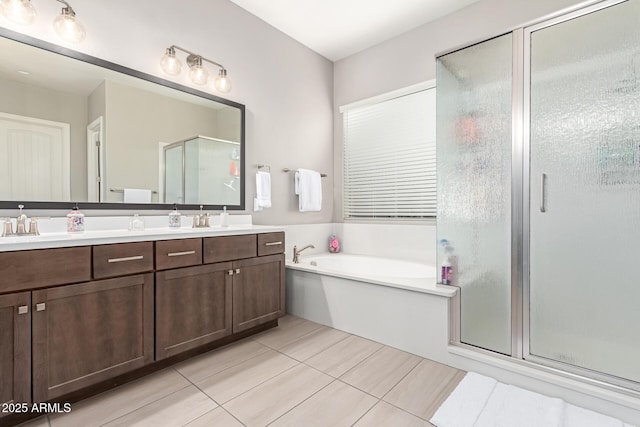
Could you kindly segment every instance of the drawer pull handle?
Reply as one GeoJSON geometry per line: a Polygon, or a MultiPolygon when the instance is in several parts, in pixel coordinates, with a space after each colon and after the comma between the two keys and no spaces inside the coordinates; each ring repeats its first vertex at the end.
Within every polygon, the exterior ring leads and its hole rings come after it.
{"type": "Polygon", "coordinates": [[[235,274],[240,274],[240,269],[236,269],[235,272],[235,274]]]}
{"type": "Polygon", "coordinates": [[[139,255],[137,256],[133,256],[120,258],[116,258],[108,259],[109,264],[110,263],[114,263],[130,261],[139,260],[143,259],[144,257],[143,255],[139,255]]]}
{"type": "Polygon", "coordinates": [[[265,243],[265,246],[275,246],[282,245],[283,242],[282,241],[279,241],[275,242],[269,242],[265,243]]]}
{"type": "Polygon", "coordinates": [[[36,305],[36,311],[40,312],[41,311],[45,311],[46,307],[46,304],[44,303],[39,303],[37,304],[36,305]]]}
{"type": "Polygon", "coordinates": [[[170,257],[182,256],[191,255],[195,254],[195,250],[189,250],[191,251],[176,252],[168,253],[167,256],[170,257]]]}
{"type": "Polygon", "coordinates": [[[18,309],[18,314],[20,315],[24,314],[28,314],[29,310],[29,307],[25,305],[26,306],[19,306],[18,309]]]}
{"type": "Polygon", "coordinates": [[[228,270],[228,275],[231,276],[234,274],[233,271],[234,270],[228,270]]]}

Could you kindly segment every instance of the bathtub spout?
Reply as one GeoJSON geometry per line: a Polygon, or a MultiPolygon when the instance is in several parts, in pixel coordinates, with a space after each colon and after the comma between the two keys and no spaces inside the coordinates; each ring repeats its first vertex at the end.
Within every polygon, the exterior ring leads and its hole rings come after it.
{"type": "Polygon", "coordinates": [[[299,263],[299,254],[306,249],[311,248],[316,248],[311,244],[304,247],[299,250],[298,251],[297,246],[294,246],[293,251],[293,263],[299,263]]]}

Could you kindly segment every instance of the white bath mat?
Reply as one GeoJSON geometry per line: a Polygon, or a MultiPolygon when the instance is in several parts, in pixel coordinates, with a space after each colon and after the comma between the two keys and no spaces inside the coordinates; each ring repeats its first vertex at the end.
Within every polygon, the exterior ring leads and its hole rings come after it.
{"type": "Polygon", "coordinates": [[[568,404],[561,399],[546,396],[517,387],[499,383],[492,378],[469,372],[429,421],[437,427],[589,427],[634,427],[617,419],[568,404]]]}
{"type": "Polygon", "coordinates": [[[473,427],[542,427],[563,427],[563,418],[564,400],[552,398],[516,387],[498,383],[473,427]]]}
{"type": "Polygon", "coordinates": [[[487,401],[498,383],[495,379],[472,372],[468,372],[447,399],[433,416],[430,421],[433,425],[445,427],[451,426],[462,427],[473,427],[475,422],[482,411],[487,401]]]}

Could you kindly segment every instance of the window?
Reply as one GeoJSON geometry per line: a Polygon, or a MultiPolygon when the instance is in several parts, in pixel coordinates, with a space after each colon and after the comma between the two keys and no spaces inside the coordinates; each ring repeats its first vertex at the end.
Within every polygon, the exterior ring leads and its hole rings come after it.
{"type": "Polygon", "coordinates": [[[343,163],[344,169],[343,202],[345,219],[417,219],[434,218],[436,214],[436,205],[435,96],[435,81],[379,97],[342,107],[344,126],[344,146],[343,163]]]}

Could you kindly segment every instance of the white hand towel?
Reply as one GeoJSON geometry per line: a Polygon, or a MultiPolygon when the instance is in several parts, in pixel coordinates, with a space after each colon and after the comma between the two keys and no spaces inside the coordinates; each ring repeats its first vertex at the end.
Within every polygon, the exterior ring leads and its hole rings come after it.
{"type": "Polygon", "coordinates": [[[152,194],[151,190],[145,189],[134,189],[124,188],[124,203],[151,203],[151,198],[152,194]]]}
{"type": "Polygon", "coordinates": [[[322,207],[322,186],[320,173],[312,170],[302,169],[298,169],[295,173],[295,192],[299,197],[299,211],[301,212],[320,211],[322,207]]]}
{"type": "Polygon", "coordinates": [[[257,171],[256,174],[256,197],[254,200],[254,211],[260,211],[266,208],[271,208],[271,177],[269,172],[257,171]]]}

